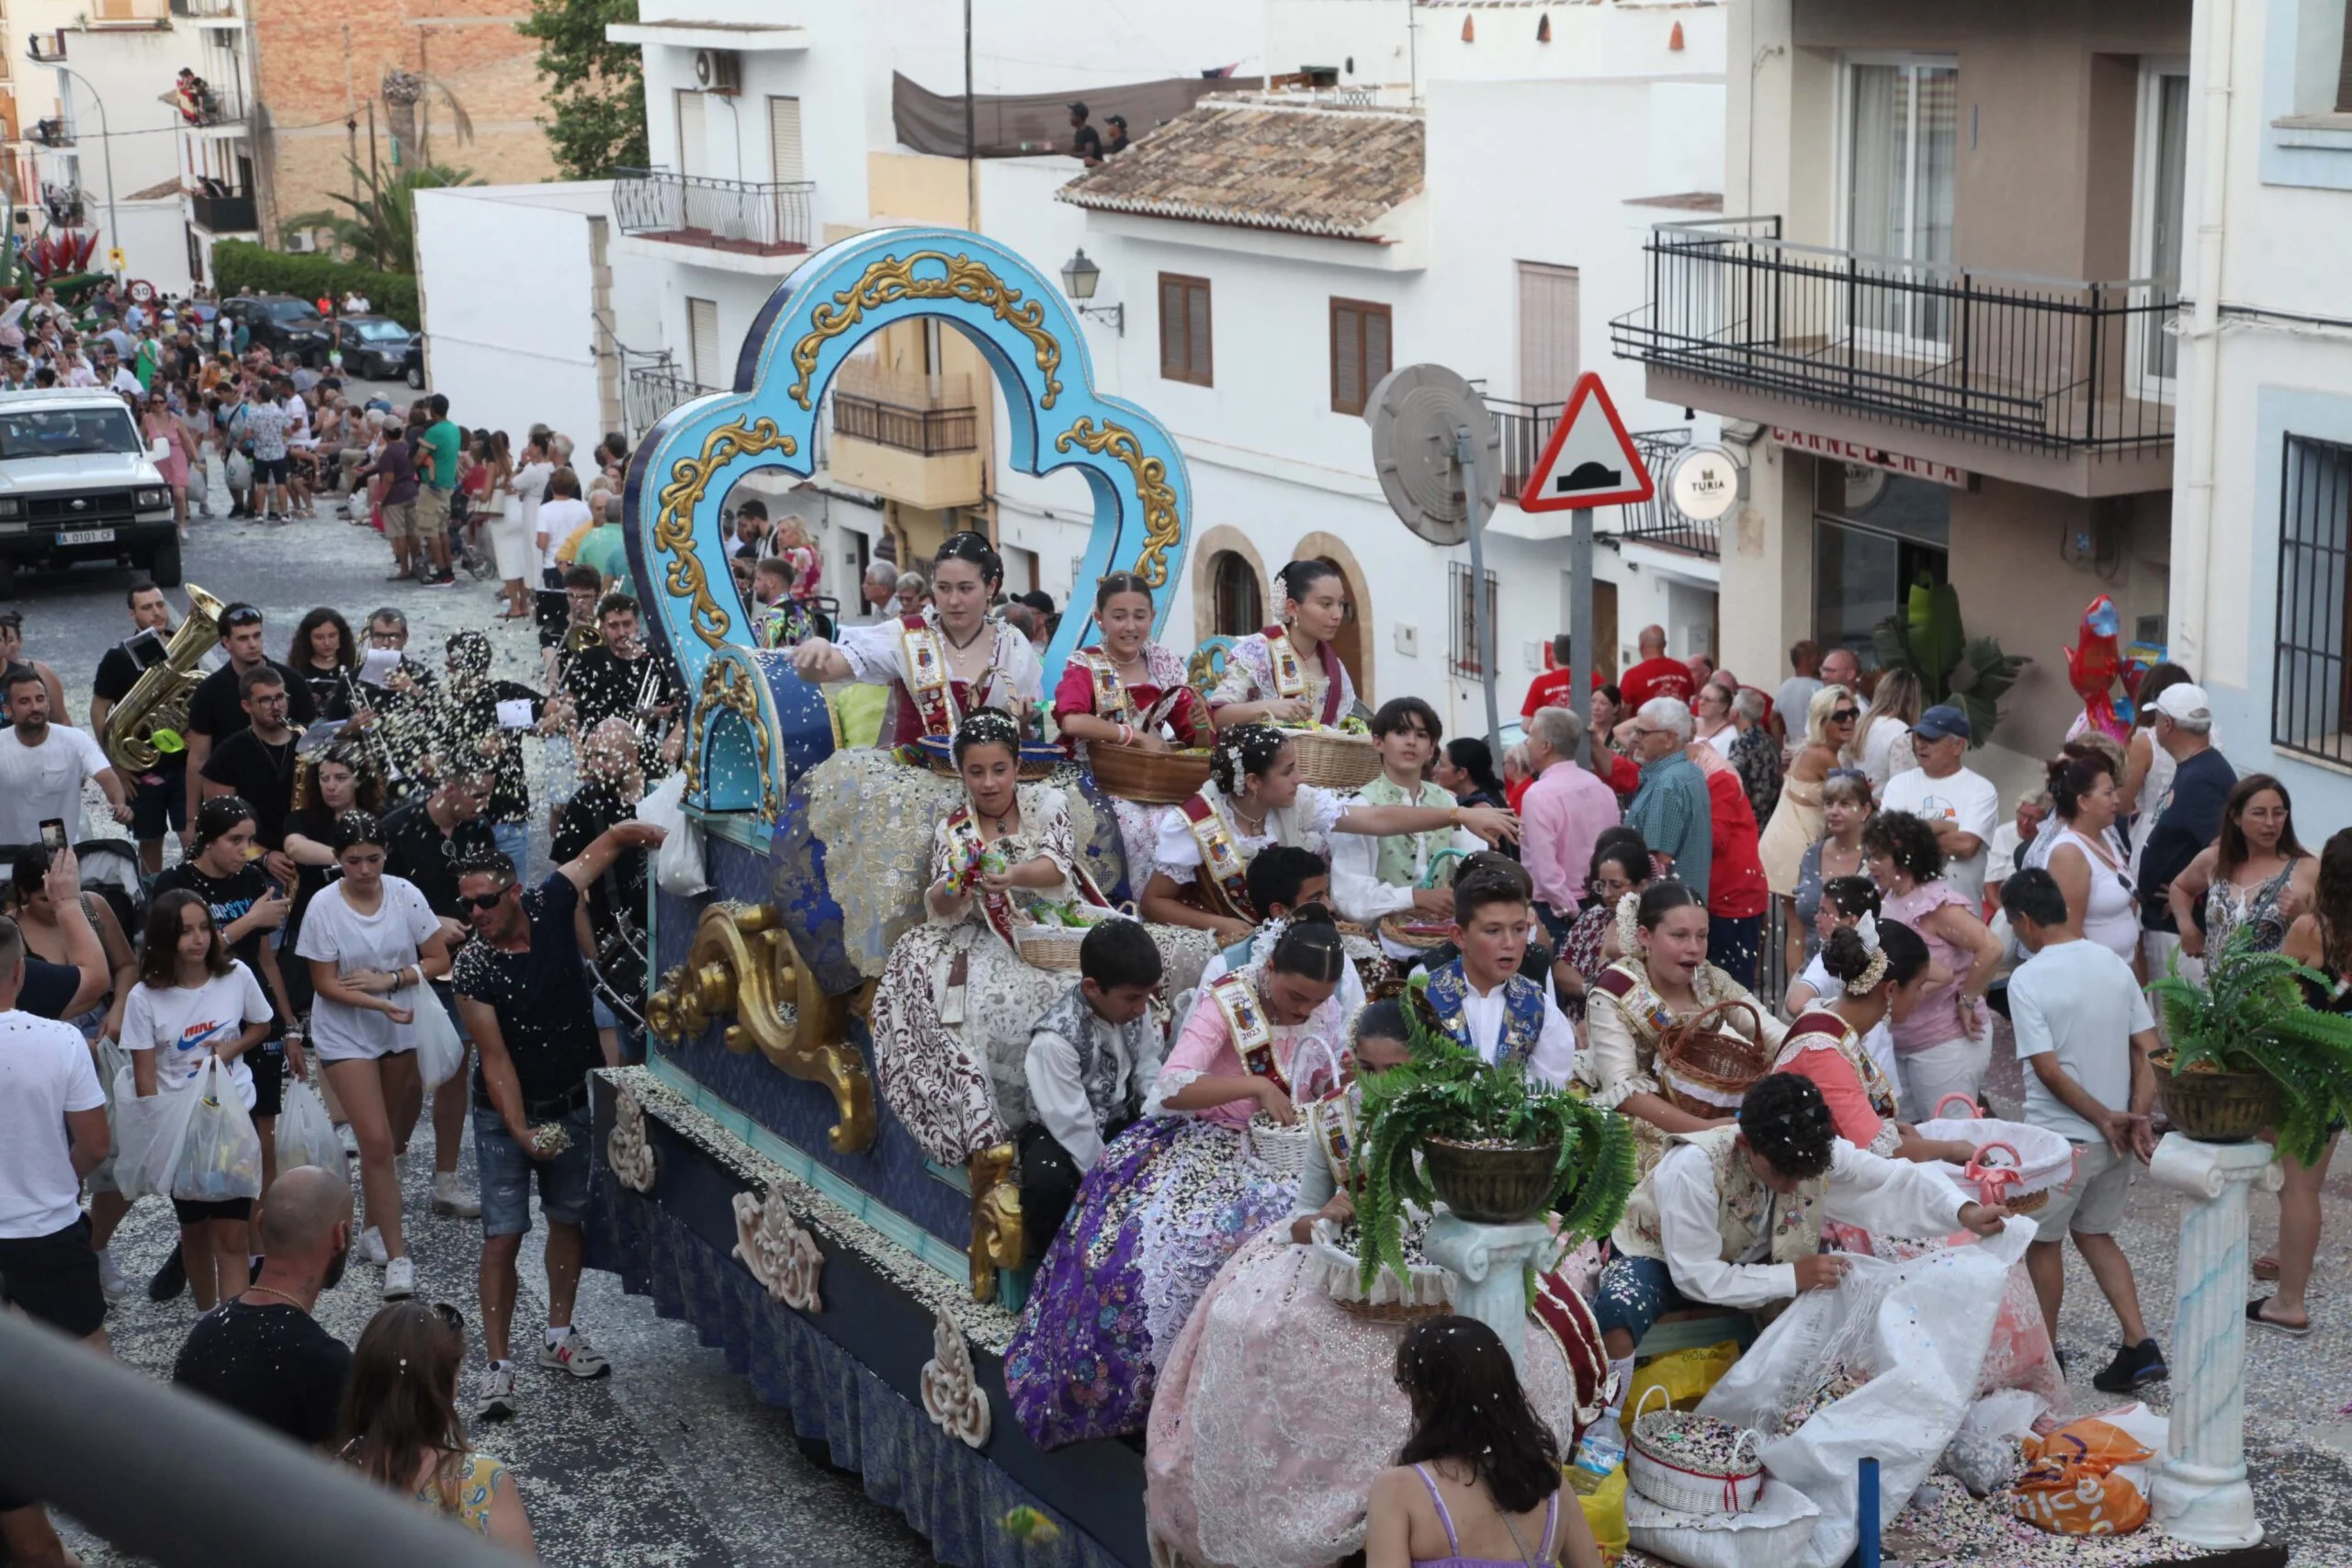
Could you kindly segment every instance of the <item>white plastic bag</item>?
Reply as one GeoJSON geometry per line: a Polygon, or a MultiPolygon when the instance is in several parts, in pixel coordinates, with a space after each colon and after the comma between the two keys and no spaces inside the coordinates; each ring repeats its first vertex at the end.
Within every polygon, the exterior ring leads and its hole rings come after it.
{"type": "Polygon", "coordinates": [[[340,1175],[345,1168],[345,1152],[318,1091],[307,1081],[297,1079],[286,1084],[275,1132],[277,1167],[280,1172],[303,1166],[316,1166],[340,1175]]]}
{"type": "Polygon", "coordinates": [[[120,1151],[118,1119],[118,1094],[121,1077],[128,1072],[129,1057],[112,1036],[101,1036],[95,1043],[96,1068],[106,1100],[106,1110],[109,1133],[109,1148],[107,1156],[92,1173],[89,1180],[92,1192],[112,1190],[116,1186],[115,1169],[120,1151]]]}
{"type": "Polygon", "coordinates": [[[172,1197],[189,1201],[213,1202],[258,1198],[262,1192],[261,1149],[258,1134],[232,1077],[217,1057],[209,1058],[192,1086],[177,1094],[192,1100],[185,1145],[171,1184],[172,1197]]]}
{"type": "Polygon", "coordinates": [[[118,1075],[116,1089],[116,1184],[125,1200],[171,1193],[197,1099],[192,1088],[180,1089],[161,1089],[153,1096],[138,1097],[132,1068],[126,1065],[118,1075]]]}
{"type": "Polygon", "coordinates": [[[665,829],[666,837],[656,852],[654,871],[658,887],[678,897],[694,897],[708,889],[700,828],[689,819],[684,808],[684,774],[674,773],[636,806],[635,818],[665,829]]]}
{"type": "Polygon", "coordinates": [[[1797,1488],[1767,1479],[1754,1506],[1737,1513],[1699,1516],[1667,1508],[1629,1489],[1624,1499],[1629,1544],[1637,1550],[1687,1568],[1746,1568],[1794,1562],[1809,1544],[1822,1510],[1797,1488]]]}
{"type": "Polygon", "coordinates": [[[462,1070],[466,1062],[466,1046],[447,1011],[429,984],[408,990],[398,1004],[413,1010],[420,1075],[426,1091],[431,1092],[462,1070]]]}
{"type": "Polygon", "coordinates": [[[1932,1469],[1970,1411],[2011,1269],[2036,1232],[2030,1222],[2011,1221],[2000,1236],[1895,1263],[1857,1255],[1839,1288],[1802,1293],[1701,1402],[1699,1412],[1770,1434],[1780,1430],[1784,1414],[1804,1405],[1836,1368],[1869,1377],[1861,1386],[1817,1410],[1791,1434],[1767,1441],[1759,1454],[1770,1477],[1804,1492],[1822,1512],[1805,1551],[1775,1560],[1775,1568],[1830,1568],[1846,1561],[1857,1543],[1856,1494],[1859,1460],[1879,1460],[1882,1518],[1894,1519],[1932,1469]]]}

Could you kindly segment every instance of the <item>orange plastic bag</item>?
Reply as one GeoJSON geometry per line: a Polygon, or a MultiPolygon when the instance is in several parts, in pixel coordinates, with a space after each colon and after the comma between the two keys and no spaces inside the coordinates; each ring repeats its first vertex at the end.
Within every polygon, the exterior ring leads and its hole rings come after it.
{"type": "Polygon", "coordinates": [[[2113,1461],[2102,1460],[2072,1460],[2052,1457],[2038,1461],[2015,1483],[2015,1512],[2019,1518],[2043,1530],[2066,1535],[2120,1535],[2138,1529],[2149,1517],[2149,1505],[2141,1491],[2127,1479],[2111,1473],[2113,1461]]]}
{"type": "Polygon", "coordinates": [[[2066,1463],[2097,1462],[2109,1468],[2142,1462],[2154,1455],[2119,1426],[2096,1417],[2084,1417],[2055,1428],[2042,1437],[2023,1439],[2024,1457],[2030,1463],[2047,1459],[2066,1463]]]}

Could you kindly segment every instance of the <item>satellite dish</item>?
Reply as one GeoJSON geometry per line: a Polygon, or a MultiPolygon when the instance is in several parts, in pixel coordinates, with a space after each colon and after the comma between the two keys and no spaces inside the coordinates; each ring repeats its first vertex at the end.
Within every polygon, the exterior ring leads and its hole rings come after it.
{"type": "Polygon", "coordinates": [[[1371,429],[1374,465],[1385,494],[1396,516],[1419,537],[1437,547],[1456,547],[1470,537],[1471,524],[1457,453],[1458,434],[1466,427],[1470,440],[1471,468],[1481,517],[1496,507],[1501,492],[1500,438],[1497,424],[1477,391],[1457,374],[1438,365],[1421,364],[1395,368],[1374,388],[1363,414],[1371,429]]]}

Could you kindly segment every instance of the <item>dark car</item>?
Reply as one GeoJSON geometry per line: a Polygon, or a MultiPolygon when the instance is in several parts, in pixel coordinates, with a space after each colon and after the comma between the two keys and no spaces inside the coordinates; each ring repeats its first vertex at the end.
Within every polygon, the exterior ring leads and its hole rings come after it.
{"type": "Polygon", "coordinates": [[[220,302],[222,313],[248,329],[250,344],[267,348],[279,362],[299,363],[313,368],[324,368],[331,345],[328,326],[313,304],[289,296],[237,296],[220,302]]]}
{"type": "Polygon", "coordinates": [[[410,363],[421,363],[421,351],[417,345],[418,335],[390,317],[370,314],[344,316],[339,322],[343,367],[348,374],[364,379],[401,380],[410,363]]]}

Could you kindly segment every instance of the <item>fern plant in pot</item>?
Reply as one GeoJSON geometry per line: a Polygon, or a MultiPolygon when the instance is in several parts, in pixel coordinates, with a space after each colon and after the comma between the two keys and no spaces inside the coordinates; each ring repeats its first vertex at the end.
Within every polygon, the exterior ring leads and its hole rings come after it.
{"type": "Polygon", "coordinates": [[[2352,1116],[2352,1019],[2310,1007],[2303,982],[2326,988],[2327,977],[2278,953],[2255,951],[2250,928],[2242,927],[2207,963],[2201,985],[2174,970],[2149,987],[2160,1008],[2170,1049],[2151,1059],[2166,1116],[2184,1135],[2203,1142],[2245,1142],[2273,1127],[2278,1148],[2307,1166],[2319,1160],[2332,1126],[2352,1116]]]}
{"type": "Polygon", "coordinates": [[[1405,1275],[1404,1206],[1442,1201],[1458,1217],[1476,1223],[1512,1224],[1554,1212],[1563,1236],[1579,1239],[1603,1235],[1615,1224],[1634,1185],[1636,1165],[1633,1134],[1621,1116],[1529,1077],[1519,1065],[1491,1066],[1437,1029],[1418,976],[1405,996],[1411,1060],[1363,1081],[1363,1184],[1357,1206],[1363,1286],[1369,1291],[1384,1264],[1405,1275]]]}

